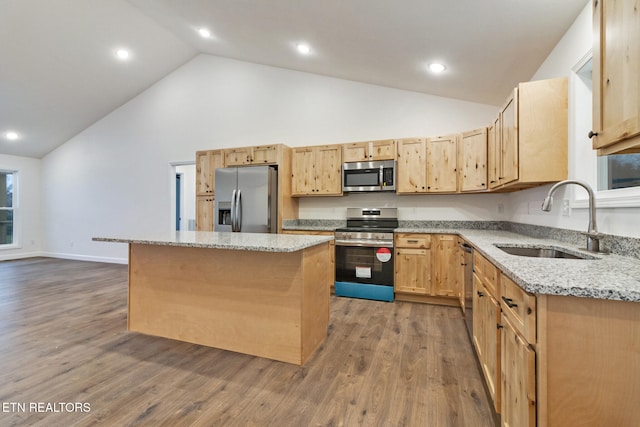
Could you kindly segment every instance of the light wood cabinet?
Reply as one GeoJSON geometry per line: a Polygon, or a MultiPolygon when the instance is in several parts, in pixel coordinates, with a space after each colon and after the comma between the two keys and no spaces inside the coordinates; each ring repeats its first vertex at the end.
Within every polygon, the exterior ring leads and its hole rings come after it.
{"type": "Polygon", "coordinates": [[[447,192],[449,193],[457,191],[457,157],[458,135],[450,135],[441,137],[431,138],[427,138],[427,192],[447,192]]]}
{"type": "Polygon", "coordinates": [[[397,157],[396,140],[380,140],[378,141],[361,142],[344,144],[343,147],[343,162],[377,161],[378,160],[393,160],[397,157]]]}
{"type": "Polygon", "coordinates": [[[199,196],[213,195],[215,188],[215,169],[218,168],[224,167],[224,157],[223,150],[210,150],[206,151],[200,151],[196,152],[196,195],[199,196]]]}
{"type": "Polygon", "coordinates": [[[396,248],[395,270],[394,291],[397,293],[405,293],[421,295],[426,295],[430,292],[431,284],[431,253],[430,249],[420,249],[396,248]]]}
{"type": "Polygon", "coordinates": [[[460,191],[463,192],[482,191],[487,189],[487,128],[483,127],[472,131],[462,133],[458,148],[458,163],[460,191]]]}
{"type": "Polygon", "coordinates": [[[501,335],[499,327],[501,318],[500,305],[497,298],[497,293],[491,290],[498,289],[498,284],[494,282],[493,265],[475,251],[474,257],[473,292],[473,341],[484,377],[496,411],[499,413],[501,408],[501,335]]]}
{"type": "Polygon", "coordinates": [[[501,273],[500,280],[501,327],[501,410],[502,422],[503,426],[536,426],[536,384],[535,351],[532,346],[536,344],[536,297],[524,291],[505,275],[501,273]]]}
{"type": "Polygon", "coordinates": [[[398,155],[396,177],[396,192],[400,194],[409,194],[435,192],[457,192],[457,135],[445,136],[446,137],[408,139],[398,140],[398,155]]]}
{"type": "Polygon", "coordinates": [[[461,250],[458,245],[458,239],[456,235],[439,234],[431,236],[434,244],[434,250],[432,256],[432,260],[433,266],[432,271],[433,277],[431,294],[435,296],[450,297],[458,298],[462,284],[460,280],[460,272],[462,268],[460,261],[460,254],[461,250]]]}
{"type": "Polygon", "coordinates": [[[396,177],[396,192],[400,194],[422,193],[426,192],[427,182],[427,172],[426,168],[427,152],[427,146],[426,139],[419,138],[413,139],[405,139],[399,140],[397,145],[398,153],[396,177]]]}
{"type": "Polygon", "coordinates": [[[598,133],[593,138],[593,148],[598,150],[598,155],[629,153],[640,153],[640,11],[637,0],[593,0],[594,39],[593,56],[593,132],[598,133]]]}
{"type": "Polygon", "coordinates": [[[640,387],[640,308],[637,302],[620,301],[557,295],[529,294],[476,251],[474,255],[473,341],[487,386],[504,426],[529,426],[636,425],[640,415],[640,407],[637,403],[637,391],[640,387]]]}
{"type": "Polygon", "coordinates": [[[212,194],[207,196],[196,196],[196,231],[214,231],[214,198],[212,194]]]}
{"type": "Polygon", "coordinates": [[[520,335],[508,319],[503,315],[502,319],[501,356],[502,382],[501,412],[502,425],[506,427],[536,427],[536,403],[535,352],[528,342],[520,335]]]}
{"type": "Polygon", "coordinates": [[[519,84],[505,102],[490,132],[488,152],[489,188],[510,191],[567,179],[568,171],[567,149],[568,145],[568,121],[567,78],[553,79],[527,82],[519,84]]]}
{"type": "Polygon", "coordinates": [[[431,292],[431,282],[432,278],[431,265],[431,248],[432,240],[430,235],[424,234],[400,233],[395,235],[395,242],[394,247],[396,254],[394,266],[395,270],[394,285],[394,291],[401,294],[426,295],[431,292]]]}
{"type": "Polygon", "coordinates": [[[321,195],[342,195],[341,177],[342,167],[342,145],[326,145],[324,146],[300,147],[292,149],[291,183],[292,193],[293,196],[321,195]]]}
{"type": "Polygon", "coordinates": [[[264,146],[243,147],[228,149],[224,150],[225,160],[225,166],[231,166],[260,165],[276,164],[278,160],[280,145],[262,145],[264,146]]]}
{"type": "Polygon", "coordinates": [[[396,233],[394,246],[396,253],[395,266],[395,284],[396,299],[407,301],[443,304],[457,306],[463,273],[460,258],[460,250],[458,244],[457,236],[444,234],[396,233]]]}

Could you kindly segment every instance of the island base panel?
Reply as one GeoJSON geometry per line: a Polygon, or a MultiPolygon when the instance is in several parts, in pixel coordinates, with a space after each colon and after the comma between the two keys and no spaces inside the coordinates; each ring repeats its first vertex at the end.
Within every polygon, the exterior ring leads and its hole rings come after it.
{"type": "Polygon", "coordinates": [[[241,251],[155,245],[130,245],[128,330],[134,331],[302,365],[326,337],[329,308],[329,278],[325,267],[330,264],[329,243],[288,253],[241,251]]]}

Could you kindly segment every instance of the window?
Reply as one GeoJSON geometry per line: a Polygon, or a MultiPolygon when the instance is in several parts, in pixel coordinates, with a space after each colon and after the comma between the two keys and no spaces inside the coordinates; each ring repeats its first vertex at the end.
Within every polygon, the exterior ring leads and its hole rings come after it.
{"type": "Polygon", "coordinates": [[[602,156],[598,158],[598,191],[612,190],[633,187],[640,187],[640,154],[623,154],[617,155],[602,156]]]}
{"type": "Polygon", "coordinates": [[[14,232],[15,186],[15,173],[13,172],[0,171],[0,245],[10,245],[14,243],[14,232]]]}
{"type": "MultiPolygon", "coordinates": [[[[573,111],[574,125],[573,131],[575,142],[573,149],[573,176],[589,183],[596,192],[597,207],[635,207],[640,206],[640,154],[626,154],[603,156],[596,156],[596,151],[591,149],[591,142],[586,135],[592,128],[592,65],[591,52],[588,52],[573,68],[572,82],[573,102],[570,107],[573,111]]],[[[572,207],[587,207],[586,193],[581,191],[576,193],[572,207]]]]}

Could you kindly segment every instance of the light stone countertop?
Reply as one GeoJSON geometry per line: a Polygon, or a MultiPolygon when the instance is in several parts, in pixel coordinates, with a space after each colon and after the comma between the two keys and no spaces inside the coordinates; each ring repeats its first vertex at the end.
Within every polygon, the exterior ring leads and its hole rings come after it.
{"type": "Polygon", "coordinates": [[[172,232],[162,232],[149,234],[133,235],[129,237],[94,237],[92,241],[139,244],[219,249],[245,251],[274,252],[293,252],[334,240],[332,236],[293,235],[283,234],[255,233],[210,232],[194,231],[174,231],[172,232]]]}
{"type": "Polygon", "coordinates": [[[479,252],[501,269],[512,280],[529,293],[572,296],[592,298],[640,302],[640,259],[611,254],[595,254],[566,243],[555,240],[530,237],[512,232],[491,230],[424,228],[398,228],[395,232],[416,233],[453,234],[460,235],[479,252]],[[526,257],[508,254],[495,246],[497,244],[505,244],[509,246],[534,245],[563,249],[571,253],[577,253],[594,258],[582,260],[526,257]]]}

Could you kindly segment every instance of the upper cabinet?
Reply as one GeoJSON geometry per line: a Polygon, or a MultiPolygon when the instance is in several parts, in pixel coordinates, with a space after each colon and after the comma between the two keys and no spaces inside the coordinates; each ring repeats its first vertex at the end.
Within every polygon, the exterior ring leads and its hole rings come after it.
{"type": "Polygon", "coordinates": [[[487,128],[484,127],[476,130],[462,133],[458,147],[459,186],[461,192],[480,191],[487,189],[487,128]]]}
{"type": "Polygon", "coordinates": [[[291,170],[291,194],[294,196],[317,195],[342,195],[341,177],[342,169],[342,145],[325,145],[323,146],[301,147],[292,149],[291,170]]]}
{"type": "Polygon", "coordinates": [[[456,192],[457,188],[457,157],[458,135],[449,135],[449,136],[430,138],[427,139],[427,192],[456,192]]]}
{"type": "Polygon", "coordinates": [[[593,0],[594,12],[593,89],[593,148],[598,150],[598,155],[630,153],[640,153],[640,10],[637,0],[593,0]]]}
{"type": "Polygon", "coordinates": [[[567,179],[568,171],[567,149],[568,145],[568,133],[567,78],[552,79],[520,83],[508,98],[501,109],[496,120],[489,128],[488,147],[488,166],[489,188],[510,191],[567,179]]]}
{"type": "Polygon", "coordinates": [[[224,155],[223,150],[210,150],[206,151],[198,151],[196,154],[196,195],[201,196],[214,195],[215,184],[214,180],[215,176],[215,169],[218,168],[224,167],[224,155]]]}
{"type": "Polygon", "coordinates": [[[236,166],[266,164],[276,164],[278,161],[278,157],[280,145],[263,145],[265,146],[244,147],[229,149],[225,149],[225,166],[236,166]]]}
{"type": "Polygon", "coordinates": [[[425,138],[415,138],[413,139],[403,139],[398,141],[397,148],[398,153],[396,177],[396,192],[406,194],[426,192],[427,182],[427,170],[426,166],[427,152],[427,143],[425,138]]]}
{"type": "Polygon", "coordinates": [[[343,162],[356,162],[367,161],[388,160],[392,160],[396,159],[396,140],[380,140],[376,141],[351,143],[344,144],[342,158],[343,162]]]}

